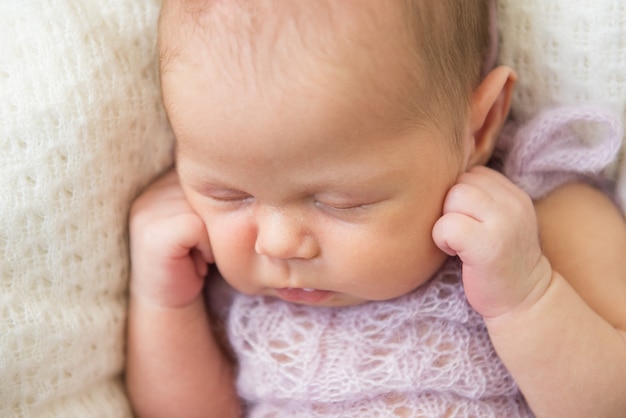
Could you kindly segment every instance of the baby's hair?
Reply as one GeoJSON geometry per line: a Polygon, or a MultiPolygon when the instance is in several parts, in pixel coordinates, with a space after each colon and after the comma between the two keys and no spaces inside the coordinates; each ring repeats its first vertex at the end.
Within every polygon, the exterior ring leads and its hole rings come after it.
{"type": "Polygon", "coordinates": [[[495,17],[495,6],[493,0],[403,0],[408,11],[407,21],[415,41],[416,61],[421,63],[427,75],[419,90],[429,98],[430,107],[422,109],[428,119],[436,121],[439,119],[436,112],[440,112],[458,122],[455,133],[457,138],[464,134],[460,130],[470,102],[472,92],[480,83],[483,77],[494,64],[496,44],[495,17]]]}
{"type": "MultiPolygon", "coordinates": [[[[380,35],[400,36],[408,48],[394,50],[407,55],[412,74],[404,80],[402,88],[412,93],[404,111],[418,121],[428,120],[433,121],[445,129],[450,120],[454,120],[453,135],[460,140],[473,89],[477,87],[488,68],[493,65],[495,45],[493,0],[400,0],[379,2],[340,0],[335,4],[330,0],[276,0],[281,6],[294,11],[290,19],[281,20],[272,14],[273,8],[260,1],[239,0],[164,0],[160,22],[160,43],[161,74],[167,71],[171,62],[176,60],[178,46],[184,44],[185,40],[163,42],[163,31],[173,36],[191,36],[199,30],[209,51],[216,43],[227,52],[229,61],[240,62],[254,59],[255,44],[259,31],[275,31],[279,34],[283,25],[292,28],[298,48],[308,47],[308,41],[324,36],[335,42],[345,42],[332,32],[341,32],[344,21],[334,21],[332,9],[337,3],[349,8],[351,19],[367,18],[374,22],[376,18],[373,7],[399,7],[401,21],[392,33],[386,32],[380,35]],[[308,18],[312,15],[324,17],[326,24],[322,30],[316,26],[317,20],[308,18]]],[[[281,59],[289,59],[289,53],[282,52],[283,56],[273,57],[269,73],[280,70],[281,59]]],[[[318,58],[324,59],[323,48],[318,45],[313,50],[318,58]]],[[[359,46],[359,40],[350,39],[353,44],[359,46]]],[[[225,70],[224,77],[231,76],[225,70]]]]}

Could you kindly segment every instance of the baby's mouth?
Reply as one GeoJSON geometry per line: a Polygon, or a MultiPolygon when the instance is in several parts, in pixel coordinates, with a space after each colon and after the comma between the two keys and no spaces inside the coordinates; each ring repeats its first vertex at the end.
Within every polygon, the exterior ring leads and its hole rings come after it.
{"type": "Polygon", "coordinates": [[[286,301],[296,303],[315,305],[327,299],[333,293],[329,291],[320,290],[309,288],[283,288],[281,289],[276,289],[277,296],[286,301]]]}

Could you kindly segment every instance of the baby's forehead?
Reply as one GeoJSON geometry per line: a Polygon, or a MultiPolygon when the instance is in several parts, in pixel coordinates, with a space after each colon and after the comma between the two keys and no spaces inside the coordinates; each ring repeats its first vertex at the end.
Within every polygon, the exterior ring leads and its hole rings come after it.
{"type": "Polygon", "coordinates": [[[406,13],[400,6],[405,2],[398,0],[391,0],[383,2],[357,1],[231,0],[201,1],[164,0],[161,16],[160,35],[161,45],[169,46],[184,38],[196,38],[204,40],[208,50],[229,49],[256,52],[271,50],[272,54],[288,53],[290,48],[309,49],[321,52],[339,45],[365,48],[391,39],[390,44],[398,44],[398,37],[407,37],[406,13]],[[374,34],[384,34],[383,38],[374,34]]]}
{"type": "Polygon", "coordinates": [[[395,76],[397,80],[405,80],[409,72],[416,73],[416,62],[411,60],[413,48],[401,8],[390,7],[403,1],[372,2],[368,1],[312,1],[274,0],[198,2],[195,6],[181,6],[181,1],[165,0],[161,22],[160,45],[162,70],[171,63],[207,69],[216,78],[243,84],[251,83],[267,86],[269,82],[282,83],[318,81],[329,73],[346,79],[349,84],[369,77],[367,84],[375,86],[389,83],[385,79],[395,76]]]}
{"type": "MultiPolygon", "coordinates": [[[[388,6],[383,14],[378,9],[383,2],[325,1],[261,1],[219,1],[195,14],[187,10],[187,17],[179,18],[183,27],[171,31],[167,42],[180,48],[176,66],[188,66],[182,70],[192,77],[206,77],[206,88],[214,91],[229,85],[234,96],[251,95],[260,90],[269,94],[279,94],[286,91],[290,94],[315,95],[327,93],[335,100],[345,101],[347,107],[363,106],[378,114],[398,111],[396,103],[403,104],[408,91],[415,91],[407,85],[415,81],[416,66],[410,57],[408,39],[405,29],[398,21],[402,16],[401,10],[392,11],[388,6]],[[188,65],[189,61],[201,71],[191,72],[188,65]]],[[[386,1],[387,6],[397,2],[386,1]]]]}

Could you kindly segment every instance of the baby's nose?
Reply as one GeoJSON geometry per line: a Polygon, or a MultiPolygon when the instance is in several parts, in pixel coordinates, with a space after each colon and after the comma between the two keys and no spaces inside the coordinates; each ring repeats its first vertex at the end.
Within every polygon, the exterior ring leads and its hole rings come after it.
{"type": "Polygon", "coordinates": [[[318,254],[318,249],[313,236],[303,216],[293,209],[286,209],[266,206],[257,208],[256,215],[257,235],[255,245],[255,250],[258,254],[277,259],[285,260],[292,259],[309,259],[314,257],[318,254]]]}

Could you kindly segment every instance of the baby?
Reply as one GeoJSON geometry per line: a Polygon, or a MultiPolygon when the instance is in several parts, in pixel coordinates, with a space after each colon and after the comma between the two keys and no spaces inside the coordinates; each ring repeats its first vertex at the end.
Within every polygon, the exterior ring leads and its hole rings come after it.
{"type": "Polygon", "coordinates": [[[253,417],[482,416],[619,416],[626,411],[625,273],[626,229],[617,211],[603,195],[580,183],[562,187],[537,204],[541,227],[557,217],[562,226],[538,232],[536,211],[529,196],[500,173],[486,167],[507,116],[516,75],[509,67],[489,68],[493,47],[488,0],[305,1],[287,0],[164,0],[159,31],[163,100],[177,139],[176,166],[150,186],[134,203],[130,217],[132,269],[128,331],[128,390],[137,414],[148,417],[225,417],[246,414],[253,417]],[[592,246],[586,233],[591,230],[616,252],[585,254],[592,246]],[[220,275],[205,282],[208,263],[215,263],[220,275]],[[230,344],[220,344],[222,319],[230,344]]]}

